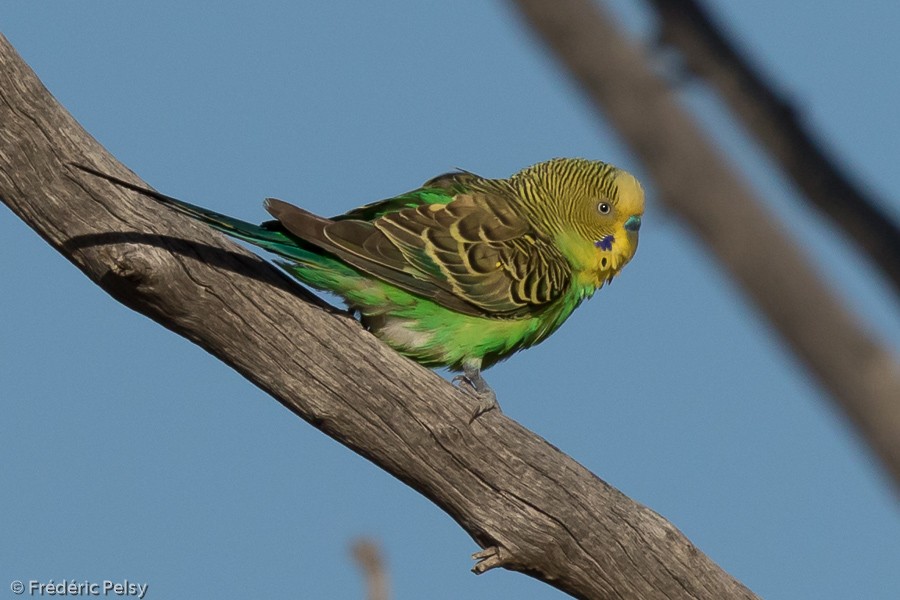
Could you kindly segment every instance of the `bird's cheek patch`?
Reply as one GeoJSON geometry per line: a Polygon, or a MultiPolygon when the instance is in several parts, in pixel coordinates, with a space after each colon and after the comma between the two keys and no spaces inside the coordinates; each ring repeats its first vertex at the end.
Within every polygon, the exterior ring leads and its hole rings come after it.
{"type": "Polygon", "coordinates": [[[614,235],[607,235],[601,239],[594,242],[595,247],[605,251],[610,251],[615,241],[614,235]]]}

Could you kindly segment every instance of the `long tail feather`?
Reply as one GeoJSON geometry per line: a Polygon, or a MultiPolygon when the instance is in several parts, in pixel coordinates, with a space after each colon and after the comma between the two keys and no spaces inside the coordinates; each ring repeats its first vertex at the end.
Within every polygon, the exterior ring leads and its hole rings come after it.
{"type": "Polygon", "coordinates": [[[143,186],[138,185],[80,164],[69,163],[74,167],[115,184],[149,197],[185,215],[201,221],[222,232],[251,242],[262,241],[284,242],[283,236],[264,227],[209,210],[199,206],[185,202],[143,186]]]}
{"type": "Polygon", "coordinates": [[[204,223],[228,235],[253,244],[289,260],[275,262],[294,276],[320,289],[339,291],[360,277],[359,273],[336,258],[286,231],[277,220],[257,225],[194,205],[80,164],[70,163],[73,167],[153,199],[174,210],[204,223]]]}

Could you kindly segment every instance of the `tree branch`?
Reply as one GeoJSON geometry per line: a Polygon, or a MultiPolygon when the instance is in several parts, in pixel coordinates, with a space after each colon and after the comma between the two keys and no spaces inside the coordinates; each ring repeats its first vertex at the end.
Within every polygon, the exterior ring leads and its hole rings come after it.
{"type": "Polygon", "coordinates": [[[373,540],[362,538],[357,540],[352,544],[351,551],[353,557],[359,566],[366,584],[366,600],[390,600],[387,570],[384,563],[379,545],[373,540]]]}
{"type": "Polygon", "coordinates": [[[139,182],[88,135],[53,98],[0,35],[0,200],[96,283],[120,301],[201,346],[259,386],[300,417],[425,495],[455,519],[482,547],[498,547],[486,564],[524,572],[579,598],[704,599],[748,599],[756,597],[701,553],[672,525],[651,510],[631,500],[549,444],[495,410],[468,425],[474,402],[431,372],[392,352],[349,318],[316,306],[276,269],[215,232],[131,192],[67,167],[72,161],[139,182]]]}
{"type": "Polygon", "coordinates": [[[641,160],[657,185],[660,201],[680,217],[699,236],[822,385],[848,415],[898,484],[900,480],[900,365],[894,355],[866,331],[829,288],[785,230],[755,197],[753,191],[675,98],[666,83],[651,70],[640,51],[621,34],[605,13],[592,0],[515,0],[531,27],[557,56],[641,160]]]}
{"type": "Polygon", "coordinates": [[[882,271],[893,285],[895,293],[900,293],[900,228],[891,216],[880,208],[881,203],[868,192],[862,190],[828,155],[822,145],[804,125],[800,115],[788,101],[778,95],[765,79],[720,32],[702,5],[694,0],[649,0],[660,16],[660,41],[677,49],[690,71],[704,78],[716,91],[749,132],[753,135],[811,203],[831,219],[836,227],[846,232],[882,271]]]}

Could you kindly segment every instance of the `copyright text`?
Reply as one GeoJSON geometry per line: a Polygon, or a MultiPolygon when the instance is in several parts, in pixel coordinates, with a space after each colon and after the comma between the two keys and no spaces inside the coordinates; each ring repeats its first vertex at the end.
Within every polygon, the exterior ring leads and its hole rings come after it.
{"type": "Polygon", "coordinates": [[[15,595],[42,596],[121,596],[135,597],[139,600],[143,600],[150,584],[144,583],[136,583],[128,580],[116,581],[105,580],[101,581],[73,580],[62,580],[57,582],[52,579],[46,582],[35,580],[22,581],[16,580],[11,582],[10,589],[15,595]]]}

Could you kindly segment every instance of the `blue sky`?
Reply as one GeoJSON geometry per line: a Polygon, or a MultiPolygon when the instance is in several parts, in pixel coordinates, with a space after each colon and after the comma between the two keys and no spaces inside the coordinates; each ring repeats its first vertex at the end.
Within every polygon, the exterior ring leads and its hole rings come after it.
{"type": "MultiPolygon", "coordinates": [[[[305,423],[203,351],[110,299],[8,211],[0,207],[0,408],[0,590],[13,580],[128,580],[149,583],[148,598],[363,598],[362,583],[347,550],[358,535],[377,538],[385,552],[396,598],[561,598],[565,595],[525,576],[499,571],[476,577],[468,572],[475,543],[430,502],[305,423]]],[[[260,200],[273,195],[328,215],[410,189],[436,174],[459,167],[497,178],[556,155],[604,159],[644,176],[640,166],[502,2],[387,2],[124,3],[92,1],[2,4],[0,29],[68,110],[117,157],[160,191],[251,220],[266,218],[260,200]]],[[[716,562],[766,599],[900,598],[900,519],[891,487],[843,418],[699,243],[656,201],[654,184],[644,177],[650,198],[637,257],[618,280],[587,303],[548,341],[486,372],[506,412],[623,491],[668,518],[716,562]]],[[[896,117],[900,49],[895,34],[900,5],[886,1],[855,4],[765,1],[712,3],[717,12],[841,160],[900,217],[900,122],[896,117]]],[[[887,287],[844,239],[806,207],[698,83],[686,83],[682,92],[726,150],[874,334],[900,351],[900,318],[887,287]]],[[[635,35],[647,40],[652,28],[640,4],[620,0],[612,8],[635,35]]]]}

